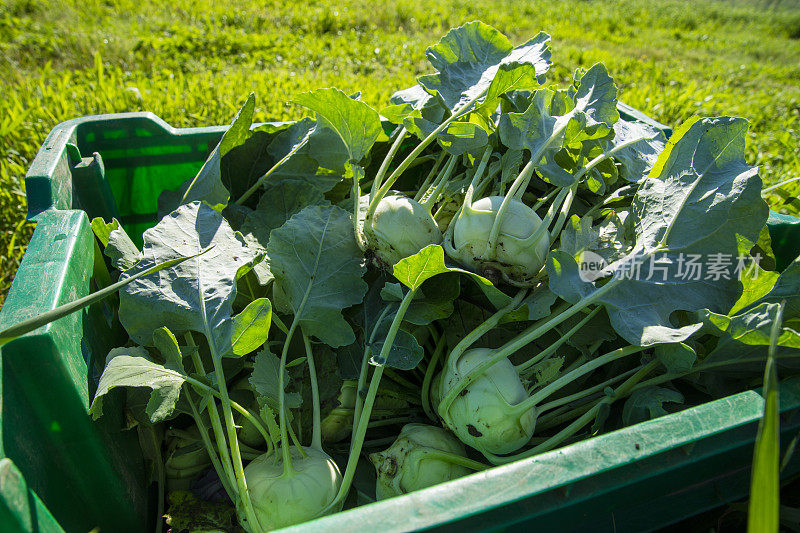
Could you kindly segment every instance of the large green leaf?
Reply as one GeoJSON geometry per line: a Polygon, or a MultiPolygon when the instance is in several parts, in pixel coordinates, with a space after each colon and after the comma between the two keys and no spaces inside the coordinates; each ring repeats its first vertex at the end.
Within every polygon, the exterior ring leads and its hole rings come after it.
{"type": "Polygon", "coordinates": [[[271,302],[266,298],[260,298],[251,302],[238,314],[233,317],[232,326],[233,330],[230,336],[229,347],[221,352],[227,355],[244,356],[257,349],[266,342],[271,324],[272,314],[271,302]]]}
{"type": "MultiPolygon", "coordinates": [[[[777,303],[784,300],[786,301],[786,306],[784,312],[784,316],[788,319],[800,317],[800,257],[798,257],[779,275],[771,289],[766,295],[748,308],[752,308],[762,302],[777,303]]],[[[764,281],[768,283],[772,276],[767,276],[764,281]]]]}
{"type": "Polygon", "coordinates": [[[574,83],[576,88],[570,93],[574,101],[574,107],[569,114],[571,118],[565,135],[567,143],[591,139],[605,138],[612,130],[614,124],[619,118],[619,113],[617,109],[617,89],[605,66],[599,62],[584,73],[576,72],[574,83]]]}
{"type": "Polygon", "coordinates": [[[329,203],[325,198],[323,192],[318,189],[298,181],[283,181],[266,188],[259,201],[257,208],[247,215],[240,231],[247,239],[256,242],[259,248],[266,250],[271,231],[281,226],[293,216],[306,207],[314,205],[325,205],[329,203]]]}
{"type": "Polygon", "coordinates": [[[668,343],[656,345],[654,352],[656,357],[663,365],[669,374],[686,374],[690,372],[697,359],[697,355],[694,349],[685,343],[668,343]]]}
{"type": "Polygon", "coordinates": [[[662,416],[669,414],[663,407],[663,403],[676,403],[681,404],[685,401],[682,394],[676,390],[654,386],[650,386],[636,391],[627,399],[623,408],[622,417],[624,425],[630,425],[662,416]]]}
{"type": "MultiPolygon", "coordinates": [[[[271,407],[276,408],[279,403],[279,382],[280,358],[270,352],[268,348],[266,346],[256,354],[252,372],[249,378],[249,382],[254,392],[271,407]]],[[[300,407],[302,403],[302,399],[300,394],[296,392],[286,392],[285,396],[286,406],[289,408],[295,408],[300,407]]],[[[289,374],[287,372],[286,377],[288,385],[289,374]]]]}
{"type": "Polygon", "coordinates": [[[314,336],[332,347],[344,346],[352,343],[355,339],[352,329],[340,312],[344,309],[361,302],[367,290],[367,285],[361,278],[366,270],[362,255],[355,241],[350,215],[343,209],[333,206],[310,206],[295,214],[287,223],[271,232],[267,250],[276,285],[283,293],[306,335],[314,336]]]}
{"type": "Polygon", "coordinates": [[[625,180],[637,183],[646,178],[666,144],[666,137],[662,131],[645,123],[628,121],[620,119],[613,124],[614,136],[610,142],[608,149],[614,151],[614,157],[622,163],[622,168],[620,174],[625,180]]]}
{"type": "Polygon", "coordinates": [[[381,132],[380,118],[377,112],[365,103],[351,98],[341,91],[333,88],[324,88],[298,95],[294,101],[316,112],[317,116],[317,121],[337,134],[344,144],[350,160],[357,163],[366,155],[381,132]]]}
{"type": "Polygon", "coordinates": [[[141,258],[141,253],[115,217],[110,223],[106,223],[103,219],[98,217],[91,220],[91,226],[95,234],[104,246],[104,254],[110,259],[112,266],[120,271],[127,270],[136,264],[141,258]]]}
{"type": "Polygon", "coordinates": [[[266,150],[272,161],[278,162],[290,153],[295,152],[269,176],[266,185],[280,183],[284,181],[300,182],[309,188],[317,189],[322,192],[326,192],[333,188],[342,178],[348,154],[342,141],[337,134],[319,122],[305,117],[278,134],[272,140],[266,150]]]}
{"type": "Polygon", "coordinates": [[[220,214],[204,203],[195,202],[180,207],[144,233],[143,257],[135,267],[122,274],[124,279],[163,261],[197,253],[212,246],[208,252],[180,264],[134,281],[127,285],[120,295],[120,320],[133,340],[143,345],[151,345],[153,332],[164,325],[177,335],[192,330],[203,334],[220,349],[228,345],[232,334],[231,307],[236,295],[236,274],[256,257],[255,251],[247,248],[241,235],[233,231],[220,214]]]}
{"type": "MultiPolygon", "coordinates": [[[[506,72],[515,70],[522,65],[532,65],[538,82],[544,81],[542,77],[550,67],[549,35],[542,32],[527,42],[515,48],[501,32],[482,22],[476,21],[450,30],[438,43],[428,48],[426,54],[431,64],[439,72],[435,74],[419,76],[418,81],[427,91],[441,99],[445,106],[452,111],[458,110],[467,102],[489,90],[501,67],[506,72]]],[[[503,74],[496,84],[493,97],[514,88],[514,77],[503,74]]],[[[526,78],[516,83],[527,82],[526,78]]]]}
{"type": "MultiPolygon", "coordinates": [[[[700,323],[675,327],[670,319],[673,312],[709,309],[715,312],[727,312],[741,294],[741,284],[730,267],[729,279],[707,279],[707,271],[699,277],[680,272],[688,255],[695,254],[708,259],[714,254],[722,254],[735,259],[739,249],[737,235],[755,242],[766,220],[768,210],[760,195],[761,181],[756,170],[744,162],[744,147],[747,123],[740,119],[723,117],[690,121],[678,130],[634,198],[632,212],[636,241],[631,253],[610,266],[608,270],[617,272],[613,287],[597,300],[606,306],[614,329],[631,344],[646,345],[663,342],[680,342],[699,329],[700,323]],[[636,274],[632,267],[638,263],[648,265],[637,275],[621,275],[625,269],[636,274]],[[662,270],[651,276],[647,270],[655,259],[662,270]]],[[[593,294],[596,288],[593,284],[582,280],[576,262],[567,253],[556,251],[550,254],[547,267],[551,289],[564,299],[575,302],[593,294]]]]}
{"type": "Polygon", "coordinates": [[[499,134],[502,141],[507,147],[513,150],[527,149],[532,153],[537,153],[545,144],[549,142],[550,152],[554,153],[560,149],[561,144],[552,140],[555,131],[558,118],[551,114],[551,109],[554,93],[551,89],[542,89],[535,92],[528,108],[523,113],[516,113],[512,112],[501,115],[498,127],[499,134]]]}
{"type": "MultiPolygon", "coordinates": [[[[416,254],[403,259],[394,265],[394,276],[407,287],[413,290],[417,290],[428,280],[440,274],[455,273],[466,276],[472,280],[493,306],[498,309],[507,306],[513,299],[499,289],[489,280],[479,275],[461,268],[448,266],[445,262],[445,256],[444,249],[439,245],[429,245],[416,254]]],[[[519,308],[520,320],[529,313],[528,309],[519,308]]],[[[550,299],[546,295],[542,303],[550,299]]]]}
{"type": "Polygon", "coordinates": [[[422,139],[428,136],[444,119],[447,112],[441,101],[426,91],[419,84],[406,89],[395,92],[390,99],[391,105],[381,110],[381,115],[391,122],[405,127],[408,132],[422,139]]]}
{"type": "Polygon", "coordinates": [[[480,125],[470,122],[453,122],[442,132],[438,135],[437,139],[439,143],[449,154],[460,155],[469,152],[483,151],[489,142],[488,133],[480,125]]]}
{"type": "Polygon", "coordinates": [[[251,135],[250,129],[255,108],[255,95],[251,93],[231,124],[194,179],[188,182],[181,188],[179,204],[185,204],[197,201],[204,201],[219,211],[227,204],[230,194],[222,180],[221,164],[223,156],[236,147],[243,144],[251,135]]]}
{"type": "Polygon", "coordinates": [[[180,395],[181,388],[185,381],[185,373],[180,358],[169,358],[164,365],[153,362],[144,348],[139,347],[113,348],[108,355],[105,368],[98,384],[97,390],[90,409],[93,418],[98,419],[102,414],[102,399],[110,390],[120,387],[143,387],[151,389],[151,394],[145,410],[150,419],[154,423],[167,419],[172,413],[180,395]]]}

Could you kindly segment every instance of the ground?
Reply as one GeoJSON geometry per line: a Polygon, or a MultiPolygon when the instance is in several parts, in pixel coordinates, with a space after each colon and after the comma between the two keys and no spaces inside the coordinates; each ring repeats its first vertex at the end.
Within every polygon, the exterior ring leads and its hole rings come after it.
{"type": "MultiPolygon", "coordinates": [[[[752,122],[747,161],[761,166],[761,175],[768,186],[800,175],[800,0],[676,1],[655,0],[615,1],[449,0],[395,0],[382,5],[370,0],[322,0],[256,2],[195,0],[105,0],[0,0],[0,302],[10,285],[32,229],[25,221],[24,173],[49,130],[59,122],[82,115],[141,110],[152,111],[174,126],[201,126],[227,123],[250,90],[258,94],[257,120],[281,120],[302,117],[303,110],[289,101],[295,94],[315,87],[336,86],[347,92],[361,91],[365,101],[380,109],[393,91],[413,84],[416,76],[431,70],[423,52],[451,27],[477,18],[499,28],[517,44],[541,30],[551,33],[554,64],[550,81],[566,82],[574,68],[604,61],[615,78],[623,101],[672,126],[694,115],[738,115],[752,122]]],[[[798,180],[768,197],[774,209],[797,214],[798,180]]]]}

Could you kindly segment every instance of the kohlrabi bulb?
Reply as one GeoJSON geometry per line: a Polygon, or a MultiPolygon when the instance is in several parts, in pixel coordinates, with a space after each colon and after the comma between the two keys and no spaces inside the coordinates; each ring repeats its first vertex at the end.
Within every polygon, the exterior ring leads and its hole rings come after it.
{"type": "Polygon", "coordinates": [[[443,428],[422,424],[412,423],[404,426],[394,443],[385,451],[371,454],[369,458],[377,470],[376,498],[380,500],[404,494],[451,480],[469,474],[470,470],[447,459],[441,452],[445,452],[465,456],[466,452],[462,443],[443,428]]]}
{"type": "Polygon", "coordinates": [[[364,231],[369,249],[381,265],[388,268],[404,258],[415,254],[428,245],[442,243],[442,234],[437,224],[429,212],[418,202],[404,195],[395,193],[382,198],[376,208],[371,220],[365,223],[364,231]]]}
{"type": "MultiPolygon", "coordinates": [[[[323,509],[332,502],[342,482],[342,478],[338,467],[328,455],[316,448],[304,447],[305,457],[300,454],[296,447],[292,446],[291,457],[294,474],[284,476],[284,466],[280,448],[276,449],[277,458],[271,453],[261,455],[248,464],[244,471],[253,506],[261,527],[266,531],[304,522],[318,516],[323,509]]],[[[329,512],[338,512],[340,507],[329,512]]]]}
{"type": "Polygon", "coordinates": [[[542,225],[542,220],[532,209],[519,200],[514,199],[510,200],[500,223],[494,258],[487,257],[487,245],[493,224],[504,198],[500,195],[483,198],[464,208],[454,223],[453,244],[457,256],[453,258],[481,274],[489,274],[495,270],[505,281],[523,285],[531,282],[543,266],[549,249],[550,239],[549,233],[545,227],[536,238],[532,238],[542,225]]]}
{"type": "MultiPolygon", "coordinates": [[[[534,432],[537,415],[536,407],[532,407],[521,412],[514,407],[529,397],[513,364],[505,357],[488,369],[457,395],[446,411],[438,413],[448,427],[466,444],[480,451],[499,455],[512,453],[523,447],[531,438],[534,432]]],[[[493,349],[478,348],[465,351],[455,363],[457,371],[453,372],[452,363],[447,361],[441,375],[440,392],[442,397],[459,383],[461,377],[493,355],[493,349]]]]}

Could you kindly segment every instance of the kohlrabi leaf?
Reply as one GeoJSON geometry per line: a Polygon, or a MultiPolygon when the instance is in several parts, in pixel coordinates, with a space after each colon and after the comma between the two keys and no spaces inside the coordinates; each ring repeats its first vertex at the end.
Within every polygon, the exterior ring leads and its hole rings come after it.
{"type": "Polygon", "coordinates": [[[110,223],[105,223],[102,218],[96,218],[91,221],[91,226],[95,234],[104,246],[104,253],[111,261],[112,266],[121,272],[134,266],[141,258],[141,253],[120,224],[115,217],[110,223]]]}
{"type": "MultiPolygon", "coordinates": [[[[253,369],[249,381],[256,394],[266,400],[268,405],[274,408],[278,406],[279,402],[279,382],[280,360],[276,355],[272,354],[266,346],[255,355],[253,369]]],[[[287,392],[285,395],[286,406],[289,408],[296,408],[300,407],[302,400],[301,395],[296,392],[287,392]]],[[[286,377],[287,386],[289,377],[287,372],[286,377]]]]}
{"type": "MultiPolygon", "coordinates": [[[[769,346],[771,329],[780,304],[763,302],[756,306],[732,316],[723,315],[704,310],[699,313],[706,323],[714,328],[713,334],[722,337],[727,340],[749,345],[769,346]]],[[[800,349],[800,338],[795,331],[784,327],[777,338],[777,346],[800,349]]],[[[720,347],[718,342],[717,349],[720,347]]]]}
{"type": "Polygon", "coordinates": [[[635,391],[626,401],[623,408],[622,418],[625,425],[629,425],[667,415],[668,413],[663,407],[663,403],[673,403],[682,404],[684,401],[683,395],[679,392],[675,390],[662,387],[651,386],[635,391]]]}
{"type": "MultiPolygon", "coordinates": [[[[425,325],[437,320],[447,318],[453,311],[453,301],[458,297],[460,290],[459,276],[454,274],[445,276],[437,276],[431,279],[419,290],[410,304],[404,316],[404,321],[417,325],[425,325]]],[[[405,297],[401,284],[387,283],[381,291],[381,296],[385,301],[398,303],[405,297]]]]}
{"type": "Polygon", "coordinates": [[[320,190],[298,181],[284,181],[266,188],[259,201],[256,209],[247,215],[240,231],[248,241],[253,240],[257,243],[259,248],[266,250],[271,231],[281,226],[293,216],[306,207],[314,205],[325,205],[329,204],[320,190]]]}
{"type": "Polygon", "coordinates": [[[663,131],[644,123],[627,121],[623,119],[619,119],[613,124],[614,136],[610,142],[608,149],[613,152],[613,157],[622,164],[620,175],[629,182],[639,183],[646,178],[666,144],[666,138],[663,131]]]}
{"type": "Polygon", "coordinates": [[[684,343],[667,343],[656,345],[655,350],[655,357],[662,363],[668,374],[676,374],[683,375],[689,373],[697,359],[697,355],[694,349],[690,346],[684,343]]]}
{"type": "Polygon", "coordinates": [[[446,129],[437,136],[437,140],[444,150],[453,155],[461,155],[468,152],[474,152],[479,149],[484,150],[489,141],[487,132],[480,125],[470,122],[452,122],[446,129]]]}
{"type": "MultiPolygon", "coordinates": [[[[450,30],[438,43],[428,48],[426,54],[431,64],[439,72],[435,74],[419,76],[418,81],[427,91],[441,99],[445,106],[452,111],[458,110],[471,100],[488,91],[502,64],[506,70],[512,70],[522,65],[531,65],[541,81],[543,76],[550,66],[549,36],[542,32],[524,44],[515,48],[502,33],[482,22],[476,21],[450,30]]],[[[502,76],[495,89],[498,94],[502,94],[501,89],[510,83],[506,76],[502,76]]]]}
{"type": "Polygon", "coordinates": [[[229,346],[222,352],[226,355],[243,356],[259,348],[268,338],[272,315],[272,309],[270,301],[266,298],[260,298],[251,302],[238,314],[233,317],[229,346]]]}
{"type": "MultiPolygon", "coordinates": [[[[754,242],[765,224],[768,208],[760,196],[761,182],[756,170],[744,162],[744,147],[747,124],[743,119],[723,118],[691,120],[675,133],[645,182],[640,187],[633,201],[632,212],[636,243],[631,253],[608,267],[608,271],[617,271],[612,284],[598,300],[606,306],[614,329],[631,344],[648,345],[664,342],[681,342],[701,327],[700,323],[675,327],[671,320],[672,313],[680,310],[692,312],[707,309],[717,312],[727,312],[741,294],[741,286],[731,264],[726,278],[710,279],[707,272],[689,271],[685,264],[688,255],[697,256],[710,262],[716,257],[736,258],[738,251],[738,235],[754,242]]],[[[555,251],[550,254],[547,267],[551,289],[564,299],[575,302],[592,295],[597,288],[591,283],[583,280],[574,259],[563,252],[555,251]]]]}
{"type": "Polygon", "coordinates": [[[439,274],[450,272],[452,270],[445,265],[445,260],[444,249],[438,245],[429,245],[424,248],[418,253],[400,260],[393,266],[393,274],[399,281],[409,288],[413,290],[417,289],[428,279],[439,274]]]}
{"type": "MultiPolygon", "coordinates": [[[[786,320],[800,316],[800,257],[798,257],[779,275],[771,289],[766,295],[756,303],[764,302],[775,303],[785,300],[786,304],[783,315],[786,320]]],[[[766,280],[770,279],[769,275],[766,280]]]]}
{"type": "Polygon", "coordinates": [[[335,133],[307,117],[294,123],[290,127],[274,136],[265,151],[274,165],[288,156],[284,162],[273,171],[263,184],[265,188],[279,184],[285,181],[301,183],[310,189],[316,189],[323,193],[329,191],[342,179],[344,167],[348,157],[344,145],[335,133]]]}
{"type": "Polygon", "coordinates": [[[614,124],[619,118],[619,113],[617,109],[617,89],[605,66],[599,62],[582,74],[576,72],[575,81],[575,88],[573,93],[574,107],[569,113],[570,120],[565,131],[565,142],[568,144],[589,139],[597,139],[607,137],[612,130],[614,124]]]}
{"type": "Polygon", "coordinates": [[[550,315],[552,306],[558,298],[556,294],[552,292],[546,284],[542,284],[537,287],[523,300],[521,309],[527,311],[527,320],[532,321],[538,320],[546,317],[550,315]]]}
{"type": "Polygon", "coordinates": [[[362,302],[368,286],[361,278],[366,271],[363,258],[354,238],[352,220],[347,212],[335,206],[310,206],[295,215],[281,227],[271,232],[267,250],[276,286],[280,288],[300,325],[306,335],[316,337],[333,348],[350,344],[355,340],[353,330],[342,315],[341,310],[362,302]]]}
{"type": "Polygon", "coordinates": [[[428,136],[444,119],[447,111],[439,100],[427,92],[419,84],[407,89],[395,92],[389,101],[393,104],[381,110],[381,115],[391,122],[405,127],[408,132],[422,139],[428,136]]]}
{"type": "Polygon", "coordinates": [[[550,109],[554,93],[551,89],[540,89],[535,92],[528,108],[523,113],[506,113],[501,116],[498,126],[499,135],[504,145],[513,150],[519,150],[528,149],[532,154],[539,152],[546,144],[551,154],[561,148],[560,139],[554,142],[553,138],[558,117],[551,115],[550,109]]]}
{"type": "Polygon", "coordinates": [[[702,119],[691,119],[675,132],[653,168],[648,179],[643,182],[633,201],[632,212],[637,239],[637,249],[646,252],[661,249],[710,252],[738,253],[737,234],[755,243],[768,215],[768,206],[761,198],[761,181],[756,167],[749,166],[744,159],[745,140],[748,129],[747,120],[728,117],[702,119]]]}
{"type": "Polygon", "coordinates": [[[234,148],[244,143],[251,135],[250,129],[255,108],[255,95],[251,93],[242,107],[237,114],[217,145],[211,153],[195,178],[184,184],[179,191],[179,205],[187,204],[196,201],[204,201],[218,211],[222,210],[229,200],[230,192],[222,182],[221,163],[223,157],[234,148]]]}
{"type": "Polygon", "coordinates": [[[424,351],[413,335],[403,329],[399,329],[385,360],[380,359],[380,354],[383,348],[386,335],[392,320],[383,320],[379,326],[379,330],[370,346],[371,350],[371,354],[370,363],[377,366],[385,366],[402,370],[411,370],[415,368],[423,358],[424,351]]]}
{"type": "Polygon", "coordinates": [[[451,273],[457,273],[466,276],[474,282],[487,298],[493,306],[499,309],[509,304],[513,299],[494,286],[491,281],[475,273],[456,267],[450,267],[445,264],[445,256],[444,249],[438,245],[429,245],[416,254],[403,259],[394,265],[394,276],[407,287],[413,290],[418,289],[428,280],[440,274],[451,273]]]}
{"type": "Polygon", "coordinates": [[[357,100],[353,100],[340,90],[332,88],[325,88],[301,94],[296,97],[294,101],[316,112],[317,116],[317,121],[336,133],[344,144],[350,160],[355,163],[359,162],[369,151],[381,132],[380,118],[377,112],[365,103],[357,100]]]}
{"type": "Polygon", "coordinates": [[[159,422],[168,418],[173,412],[186,376],[180,359],[168,359],[164,365],[153,362],[144,348],[139,347],[113,348],[107,357],[105,370],[101,376],[95,396],[89,412],[95,420],[102,415],[102,399],[110,390],[120,387],[143,387],[151,389],[151,395],[145,410],[152,423],[159,422]]]}
{"type": "Polygon", "coordinates": [[[130,283],[121,291],[119,315],[121,321],[133,340],[142,345],[152,345],[153,331],[165,325],[177,336],[189,330],[203,334],[214,347],[225,347],[229,341],[231,314],[231,307],[236,295],[236,281],[238,272],[255,258],[256,253],[245,246],[242,236],[234,232],[219,213],[204,203],[195,202],[180,207],[144,233],[143,258],[131,269],[122,274],[123,279],[164,261],[188,255],[192,255],[211,247],[206,253],[130,283]]]}
{"type": "Polygon", "coordinates": [[[166,326],[153,331],[153,345],[158,349],[165,361],[171,361],[182,369],[182,354],[179,343],[172,332],[166,326]]]}
{"type": "Polygon", "coordinates": [[[559,250],[563,251],[574,257],[576,257],[587,249],[591,249],[598,239],[598,233],[592,226],[593,221],[591,216],[581,218],[576,215],[572,215],[565,225],[560,235],[560,243],[559,250]]]}
{"type": "Polygon", "coordinates": [[[508,57],[503,60],[488,90],[487,94],[480,107],[490,114],[494,112],[499,104],[501,96],[511,91],[528,90],[533,90],[544,82],[544,74],[550,67],[549,35],[541,33],[527,44],[535,45],[528,48],[529,52],[538,59],[537,63],[518,62],[508,57]]]}

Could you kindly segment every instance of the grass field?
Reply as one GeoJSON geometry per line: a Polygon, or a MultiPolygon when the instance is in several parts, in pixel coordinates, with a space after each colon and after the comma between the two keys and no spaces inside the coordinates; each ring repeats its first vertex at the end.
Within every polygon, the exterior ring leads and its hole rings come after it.
{"type": "MultiPolygon", "coordinates": [[[[396,0],[380,6],[369,0],[326,0],[246,2],[111,0],[0,0],[0,302],[6,293],[32,230],[25,221],[24,173],[48,131],[58,122],[81,115],[140,110],[152,111],[177,127],[227,123],[249,90],[259,96],[258,120],[280,120],[300,117],[304,111],[288,102],[294,94],[314,87],[335,86],[349,92],[361,91],[366,102],[380,108],[394,90],[413,84],[416,76],[429,70],[423,51],[451,27],[478,18],[501,29],[517,43],[542,29],[551,34],[554,63],[550,81],[565,82],[575,67],[604,61],[618,83],[621,99],[667,124],[676,125],[692,115],[739,115],[753,123],[747,154],[768,184],[800,176],[800,1],[755,0],[678,2],[661,0],[611,1],[530,1],[396,0]]],[[[773,208],[797,214],[798,180],[769,196],[773,208]]]]}

